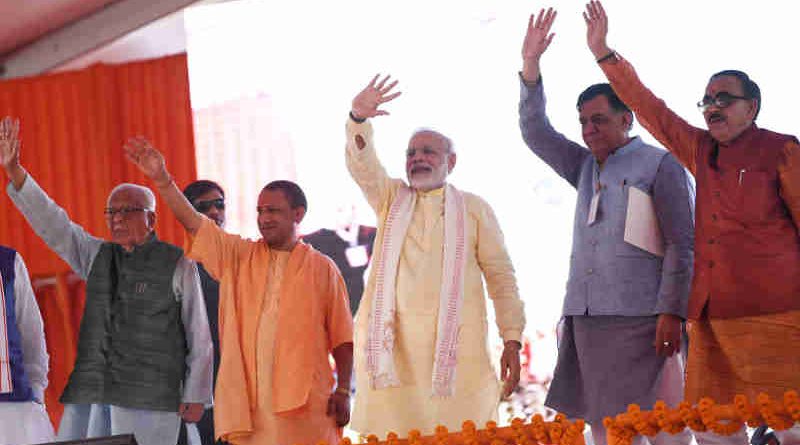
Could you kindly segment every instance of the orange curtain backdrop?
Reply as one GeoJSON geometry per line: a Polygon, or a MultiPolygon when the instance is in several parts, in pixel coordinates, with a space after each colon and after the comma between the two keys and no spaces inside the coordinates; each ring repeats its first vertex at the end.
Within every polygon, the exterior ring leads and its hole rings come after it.
{"type": "MultiPolygon", "coordinates": [[[[21,163],[59,205],[63,207],[74,221],[96,236],[108,237],[103,211],[108,194],[114,186],[124,181],[152,185],[124,156],[121,146],[128,137],[142,135],[148,138],[164,153],[169,168],[179,186],[197,178],[186,54],[119,65],[95,65],[83,70],[0,82],[0,115],[20,118],[21,163]]],[[[32,276],[44,280],[37,294],[43,314],[50,358],[50,384],[46,397],[51,417],[57,424],[62,409],[56,403],[74,361],[79,319],[73,315],[83,313],[83,286],[69,285],[69,267],[47,248],[31,229],[3,191],[0,195],[0,243],[16,249],[23,255],[32,276]]],[[[157,231],[161,239],[183,246],[183,230],[159,197],[157,231]]]]}

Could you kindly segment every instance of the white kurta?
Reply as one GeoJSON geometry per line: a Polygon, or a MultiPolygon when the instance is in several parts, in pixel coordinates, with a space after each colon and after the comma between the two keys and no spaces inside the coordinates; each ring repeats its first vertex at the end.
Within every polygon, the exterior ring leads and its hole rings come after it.
{"type": "Polygon", "coordinates": [[[0,445],[10,445],[48,442],[54,440],[54,432],[44,405],[44,392],[48,383],[47,375],[49,367],[49,357],[47,351],[41,315],[29,278],[28,271],[21,256],[18,252],[15,256],[15,279],[14,284],[15,316],[22,343],[24,367],[36,400],[28,402],[0,402],[0,445]]]}
{"type": "MultiPolygon", "coordinates": [[[[442,398],[432,396],[432,376],[443,264],[444,208],[444,189],[418,193],[412,217],[402,248],[397,274],[394,360],[401,386],[379,390],[371,389],[366,369],[366,346],[368,319],[375,288],[375,278],[372,270],[355,322],[355,349],[356,393],[351,428],[363,434],[375,434],[381,437],[391,430],[404,436],[410,429],[418,429],[424,434],[432,433],[439,424],[459,431],[463,421],[468,419],[480,424],[496,418],[500,392],[499,378],[490,358],[487,339],[488,333],[485,280],[494,307],[497,326],[502,339],[519,341],[525,325],[523,303],[519,297],[513,267],[505,247],[502,233],[491,207],[476,195],[464,193],[467,217],[465,230],[467,254],[463,303],[460,317],[454,397],[442,398]]],[[[372,142],[372,130],[369,123],[358,124],[350,120],[348,126],[347,163],[351,173],[376,213],[379,227],[374,247],[374,256],[383,255],[381,246],[388,210],[403,181],[389,178],[377,157],[372,142]],[[357,133],[365,139],[366,147],[360,150],[353,141],[357,133]]]]}

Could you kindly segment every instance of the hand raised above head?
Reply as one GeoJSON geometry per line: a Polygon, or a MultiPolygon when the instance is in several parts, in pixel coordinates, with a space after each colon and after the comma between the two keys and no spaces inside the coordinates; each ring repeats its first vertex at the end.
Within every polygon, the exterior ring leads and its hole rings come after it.
{"type": "Polygon", "coordinates": [[[549,32],[555,20],[557,13],[553,8],[546,9],[541,9],[535,19],[533,14],[530,15],[527,31],[523,45],[522,52],[523,60],[538,61],[542,54],[546,51],[553,39],[555,34],[549,32]]]}
{"type": "Polygon", "coordinates": [[[608,18],[601,3],[597,0],[592,0],[586,6],[586,10],[583,14],[587,27],[587,45],[594,55],[596,59],[600,59],[610,53],[611,51],[606,42],[608,31],[608,18]]]}
{"type": "Polygon", "coordinates": [[[390,78],[389,74],[379,81],[380,75],[376,75],[364,89],[353,99],[352,104],[351,112],[354,117],[358,119],[365,119],[377,116],[390,114],[387,111],[378,109],[379,106],[394,99],[402,93],[398,91],[391,94],[391,90],[398,84],[397,80],[387,84],[390,78]]]}
{"type": "Polygon", "coordinates": [[[19,164],[19,120],[6,117],[0,123],[0,162],[7,171],[9,168],[19,164]]]}
{"type": "Polygon", "coordinates": [[[168,182],[170,179],[169,173],[167,172],[163,155],[159,151],[153,147],[147,139],[142,136],[137,136],[129,139],[123,147],[126,157],[133,163],[147,176],[153,180],[158,184],[162,182],[168,182]]]}

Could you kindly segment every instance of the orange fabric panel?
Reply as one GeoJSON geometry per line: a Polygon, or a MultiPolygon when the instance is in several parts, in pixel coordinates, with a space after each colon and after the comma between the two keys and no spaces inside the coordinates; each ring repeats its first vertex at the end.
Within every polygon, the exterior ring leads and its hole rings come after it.
{"type": "Polygon", "coordinates": [[[85,293],[80,281],[71,273],[48,277],[33,279],[34,288],[42,316],[45,321],[44,328],[50,359],[49,383],[45,393],[45,400],[51,420],[56,427],[59,423],[63,411],[63,407],[58,401],[61,393],[65,387],[74,364],[79,329],[80,317],[76,322],[74,315],[76,308],[82,311],[85,301],[85,293]]]}
{"type": "MultiPolygon", "coordinates": [[[[108,233],[103,212],[108,194],[114,186],[122,182],[132,182],[150,186],[150,182],[125,160],[122,145],[129,136],[145,135],[163,152],[177,184],[184,185],[196,179],[196,164],[186,54],[118,65],[95,65],[82,70],[0,82],[0,117],[8,115],[21,119],[21,162],[58,204],[63,207],[74,221],[96,236],[107,237],[108,233]]],[[[74,364],[79,324],[83,312],[85,285],[70,275],[69,268],[34,233],[3,190],[0,194],[0,244],[8,245],[22,253],[32,277],[51,277],[36,293],[44,320],[50,358],[50,383],[46,395],[50,416],[57,427],[63,409],[57,401],[74,364]]],[[[183,229],[159,198],[157,232],[161,239],[183,246],[183,229]]]]}

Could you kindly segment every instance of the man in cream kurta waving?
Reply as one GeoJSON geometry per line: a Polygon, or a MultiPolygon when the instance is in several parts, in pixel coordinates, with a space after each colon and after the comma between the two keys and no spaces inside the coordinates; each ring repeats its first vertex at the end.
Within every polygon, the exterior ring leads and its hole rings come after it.
{"type": "Polygon", "coordinates": [[[504,396],[509,395],[518,382],[520,371],[519,348],[525,321],[512,264],[504,245],[503,236],[491,207],[478,196],[458,190],[445,181],[457,162],[451,139],[433,130],[418,130],[411,136],[406,153],[406,170],[409,183],[389,177],[377,157],[372,140],[372,127],[367,119],[389,113],[377,108],[400,95],[391,91],[397,82],[388,83],[389,77],[379,80],[377,75],[354,99],[347,125],[347,166],[378,216],[378,229],[369,281],[355,323],[355,361],[357,386],[352,428],[360,432],[382,435],[392,431],[404,434],[413,428],[430,435],[437,425],[460,430],[463,421],[469,419],[479,424],[496,418],[501,388],[491,363],[487,342],[488,327],[483,277],[494,306],[497,325],[505,344],[500,364],[504,396]]]}

